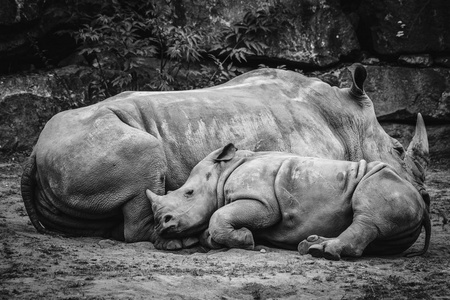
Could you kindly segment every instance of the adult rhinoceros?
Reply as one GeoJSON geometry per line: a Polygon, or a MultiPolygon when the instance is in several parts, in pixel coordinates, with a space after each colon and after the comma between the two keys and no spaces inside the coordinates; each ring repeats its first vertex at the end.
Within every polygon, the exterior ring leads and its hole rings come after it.
{"type": "Polygon", "coordinates": [[[340,89],[294,72],[274,69],[261,69],[247,73],[219,86],[199,90],[166,92],[125,92],[99,103],[86,107],[62,112],[54,116],[43,129],[22,176],[22,195],[31,223],[42,233],[57,232],[76,235],[111,237],[129,242],[149,240],[160,248],[177,248],[183,245],[178,241],[163,241],[155,234],[153,215],[145,193],[147,188],[158,194],[178,188],[184,183],[193,167],[210,152],[231,141],[242,149],[285,151],[303,155],[354,161],[364,159],[368,161],[379,160],[387,163],[426,195],[423,185],[428,152],[427,138],[423,125],[406,153],[398,141],[388,136],[377,121],[372,102],[362,89],[367,73],[363,66],[355,65],[351,70],[353,81],[351,88],[340,89]]]}
{"type": "Polygon", "coordinates": [[[314,256],[337,260],[344,256],[360,256],[364,253],[383,255],[401,253],[415,243],[424,224],[426,231],[425,248],[413,255],[424,254],[429,245],[431,226],[428,214],[428,208],[421,195],[411,183],[401,177],[387,164],[377,161],[368,163],[364,160],[356,162],[307,157],[281,152],[264,152],[238,151],[232,143],[224,147],[213,152],[195,166],[185,184],[170,194],[159,196],[147,190],[147,195],[152,205],[156,223],[156,232],[167,237],[183,237],[203,232],[201,240],[202,244],[210,248],[224,247],[254,249],[256,241],[290,249],[298,248],[301,254],[310,253],[314,256]]]}

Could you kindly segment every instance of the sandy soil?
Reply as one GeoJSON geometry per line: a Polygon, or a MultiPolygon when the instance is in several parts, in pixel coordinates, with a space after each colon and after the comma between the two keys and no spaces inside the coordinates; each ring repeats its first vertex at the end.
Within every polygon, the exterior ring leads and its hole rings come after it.
{"type": "MultiPolygon", "coordinates": [[[[230,250],[204,253],[191,251],[165,252],[157,250],[148,242],[129,244],[94,238],[67,238],[38,234],[29,221],[20,196],[20,183],[21,165],[10,158],[0,163],[0,299],[312,299],[450,299],[450,226],[447,221],[450,216],[450,171],[447,167],[431,168],[428,178],[428,185],[432,198],[431,216],[432,220],[432,236],[430,249],[424,256],[411,258],[397,257],[366,257],[358,259],[344,259],[337,262],[314,258],[309,255],[301,256],[297,252],[266,248],[260,251],[230,250]]],[[[423,246],[424,237],[424,232],[412,248],[419,249],[423,246]]]]}

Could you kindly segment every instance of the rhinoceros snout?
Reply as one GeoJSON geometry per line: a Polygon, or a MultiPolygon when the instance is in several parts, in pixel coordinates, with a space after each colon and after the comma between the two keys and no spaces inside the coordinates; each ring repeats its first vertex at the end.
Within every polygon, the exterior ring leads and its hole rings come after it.
{"type": "Polygon", "coordinates": [[[170,214],[165,214],[167,215],[163,215],[162,218],[164,223],[166,223],[170,222],[173,218],[174,217],[170,214]]]}
{"type": "Polygon", "coordinates": [[[174,225],[173,223],[175,222],[175,218],[170,214],[165,214],[167,215],[162,216],[162,223],[164,227],[164,225],[171,226],[169,225],[174,225]]]}
{"type": "Polygon", "coordinates": [[[179,225],[178,222],[174,216],[170,214],[166,214],[161,217],[159,227],[159,231],[160,235],[167,235],[173,233],[178,226],[179,225]]]}

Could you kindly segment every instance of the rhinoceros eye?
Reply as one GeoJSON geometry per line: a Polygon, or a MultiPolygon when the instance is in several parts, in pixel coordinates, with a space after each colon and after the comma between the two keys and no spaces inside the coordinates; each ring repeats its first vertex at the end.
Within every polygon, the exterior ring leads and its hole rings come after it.
{"type": "Polygon", "coordinates": [[[188,189],[185,193],[185,197],[189,197],[193,195],[194,191],[193,189],[188,189]]]}
{"type": "Polygon", "coordinates": [[[393,143],[393,149],[397,152],[401,159],[403,159],[405,155],[405,151],[404,148],[401,143],[397,140],[391,137],[391,139],[393,143]]]}
{"type": "Polygon", "coordinates": [[[405,151],[403,147],[404,146],[400,146],[398,147],[394,147],[394,149],[399,155],[401,159],[403,159],[405,155],[405,151]]]}

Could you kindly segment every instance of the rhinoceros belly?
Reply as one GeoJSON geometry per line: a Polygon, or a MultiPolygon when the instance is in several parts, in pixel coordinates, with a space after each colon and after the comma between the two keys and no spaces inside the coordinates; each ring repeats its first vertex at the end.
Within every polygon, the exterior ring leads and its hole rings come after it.
{"type": "Polygon", "coordinates": [[[351,198],[356,182],[355,175],[358,170],[359,162],[340,161],[311,158],[294,157],[285,161],[279,170],[274,184],[275,188],[275,195],[281,211],[281,220],[275,226],[255,233],[256,238],[286,248],[296,248],[299,242],[313,234],[329,237],[336,237],[352,223],[352,213],[351,198]]]}

